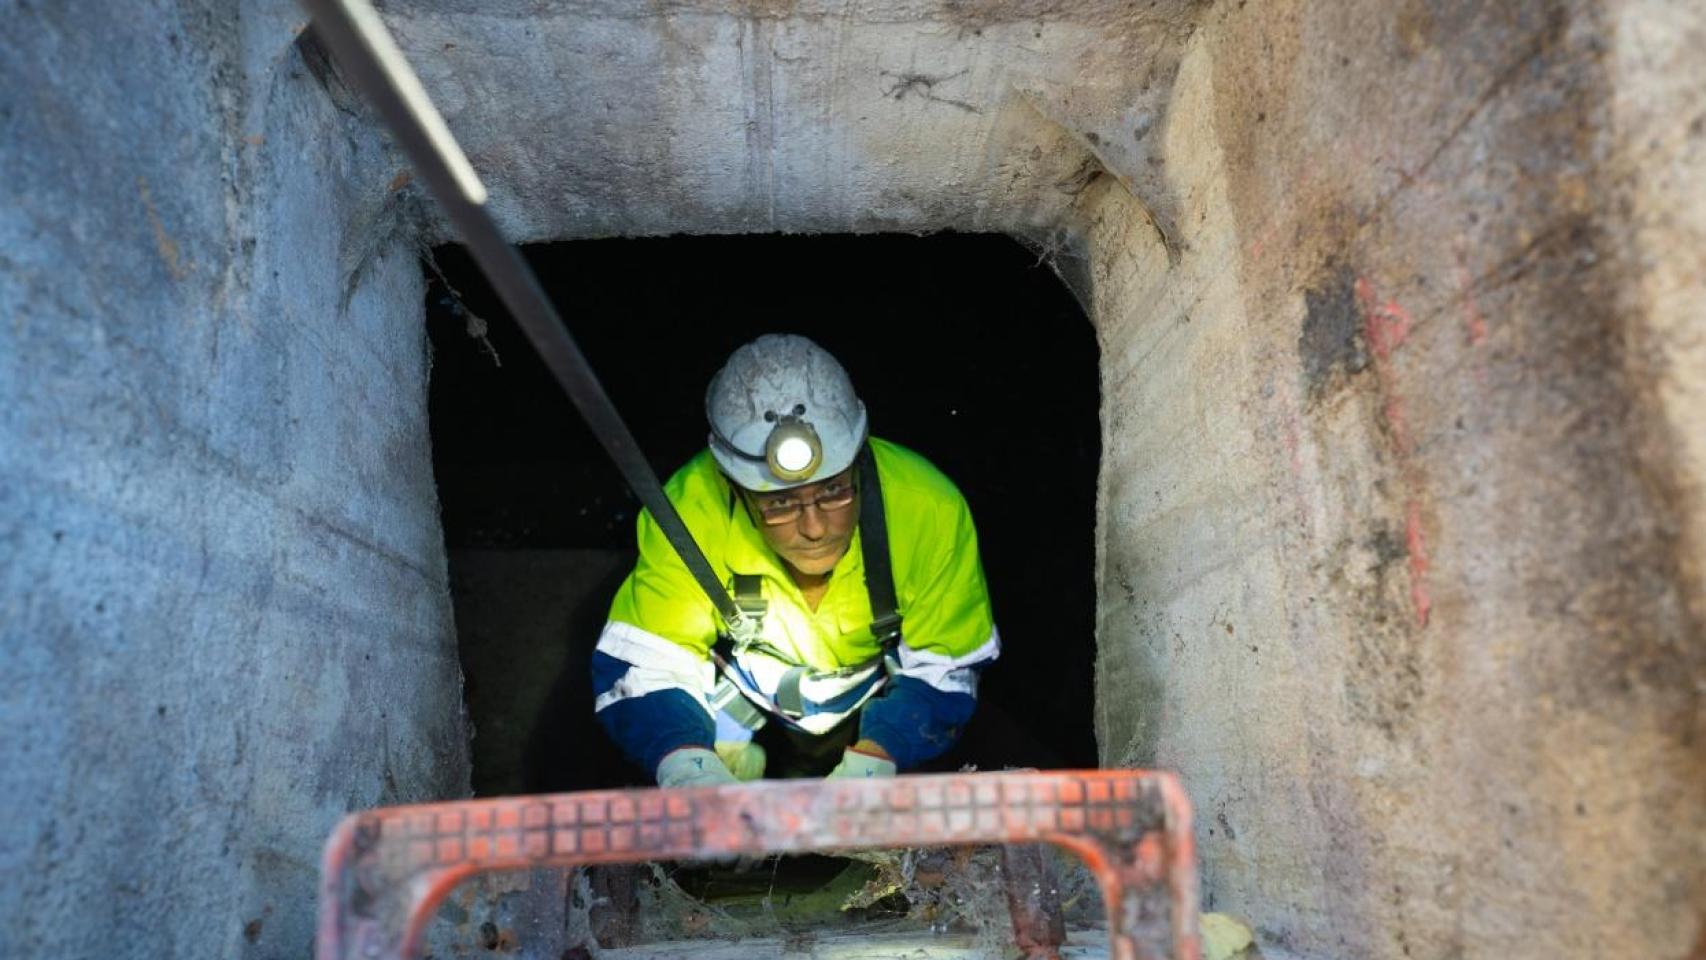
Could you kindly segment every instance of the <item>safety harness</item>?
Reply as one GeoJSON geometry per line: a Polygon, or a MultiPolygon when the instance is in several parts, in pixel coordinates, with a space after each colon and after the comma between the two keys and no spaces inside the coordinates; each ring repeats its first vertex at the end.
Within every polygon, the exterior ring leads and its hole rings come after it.
{"type": "Polygon", "coordinates": [[[844,679],[870,670],[881,664],[894,671],[893,655],[901,636],[902,619],[896,599],[880,480],[869,443],[865,443],[856,457],[861,487],[859,520],[866,585],[873,614],[871,629],[879,645],[879,652],[865,661],[831,671],[816,671],[802,664],[793,664],[784,674],[772,699],[750,684],[742,683],[735,665],[739,655],[753,648],[785,663],[792,659],[762,640],[761,633],[769,602],[762,596],[762,577],[752,574],[732,574],[729,591],[741,613],[740,621],[721,633],[711,652],[719,671],[719,680],[710,698],[712,708],[725,712],[740,725],[755,731],[766,724],[766,711],[791,724],[805,714],[805,705],[801,687],[805,681],[844,679]]]}

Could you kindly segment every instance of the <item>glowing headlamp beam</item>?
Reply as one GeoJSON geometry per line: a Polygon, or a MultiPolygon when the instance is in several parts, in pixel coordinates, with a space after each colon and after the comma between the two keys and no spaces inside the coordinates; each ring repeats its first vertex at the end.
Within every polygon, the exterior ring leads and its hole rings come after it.
{"type": "Polygon", "coordinates": [[[799,471],[805,468],[810,462],[812,458],[812,451],[809,443],[800,438],[790,437],[780,443],[777,450],[777,460],[779,465],[788,471],[799,471]]]}
{"type": "Polygon", "coordinates": [[[792,482],[808,479],[822,462],[822,444],[811,424],[786,417],[772,432],[766,446],[766,459],[771,472],[782,480],[792,482]]]}

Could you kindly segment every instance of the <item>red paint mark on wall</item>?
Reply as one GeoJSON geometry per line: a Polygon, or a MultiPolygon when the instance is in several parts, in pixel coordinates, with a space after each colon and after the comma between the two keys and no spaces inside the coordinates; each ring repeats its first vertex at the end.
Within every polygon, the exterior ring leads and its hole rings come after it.
{"type": "Polygon", "coordinates": [[[1387,361],[1393,352],[1406,341],[1414,324],[1406,310],[1393,299],[1381,304],[1375,295],[1372,285],[1367,278],[1359,278],[1356,284],[1356,294],[1364,312],[1365,338],[1378,361],[1387,361]]]}
{"type": "Polygon", "coordinates": [[[1431,599],[1427,587],[1427,574],[1430,566],[1422,524],[1420,500],[1413,497],[1407,502],[1405,534],[1411,585],[1411,599],[1418,626],[1426,627],[1431,609],[1431,599]]]}
{"type": "Polygon", "coordinates": [[[1364,336],[1374,360],[1381,391],[1384,398],[1383,413],[1398,453],[1405,457],[1413,450],[1402,398],[1395,385],[1391,363],[1392,353],[1406,341],[1414,324],[1407,311],[1394,300],[1380,301],[1370,281],[1366,277],[1356,280],[1355,291],[1364,316],[1364,336]]]}
{"type": "Polygon", "coordinates": [[[1393,367],[1393,353],[1406,342],[1414,327],[1412,316],[1394,299],[1379,299],[1371,281],[1364,277],[1356,280],[1355,291],[1364,319],[1364,336],[1371,354],[1382,399],[1382,411],[1397,458],[1402,479],[1407,491],[1405,533],[1414,617],[1419,627],[1426,627],[1431,609],[1431,599],[1427,586],[1429,560],[1422,526],[1419,471],[1412,460],[1414,446],[1403,397],[1397,385],[1393,367]]]}

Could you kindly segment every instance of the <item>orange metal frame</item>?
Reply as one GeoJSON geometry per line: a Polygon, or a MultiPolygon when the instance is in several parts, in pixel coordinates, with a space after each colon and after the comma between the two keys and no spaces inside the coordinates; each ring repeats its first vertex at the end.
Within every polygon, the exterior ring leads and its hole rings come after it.
{"type": "Polygon", "coordinates": [[[723,787],[605,791],[441,803],[370,810],[347,817],[331,836],[324,855],[317,960],[396,960],[417,955],[425,927],[442,899],[460,882],[475,873],[540,867],[909,846],[1049,842],[1078,854],[1098,880],[1106,907],[1113,960],[1198,960],[1197,875],[1188,801],[1174,774],[1137,771],[1065,771],[906,776],[892,779],[767,781],[723,787]]]}

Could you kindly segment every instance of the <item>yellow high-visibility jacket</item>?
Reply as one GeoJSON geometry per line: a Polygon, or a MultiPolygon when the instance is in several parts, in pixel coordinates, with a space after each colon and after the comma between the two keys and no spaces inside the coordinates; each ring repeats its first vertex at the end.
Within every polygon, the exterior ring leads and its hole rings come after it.
{"type": "MultiPolygon", "coordinates": [[[[956,487],[923,457],[895,444],[873,438],[869,441],[880,476],[896,599],[904,623],[904,637],[886,670],[874,635],[860,531],[831,574],[827,591],[813,612],[707,449],[672,476],[664,489],[719,578],[728,585],[735,574],[758,575],[768,605],[759,642],[735,656],[729,676],[755,705],[799,729],[820,734],[859,712],[861,735],[879,743],[905,769],[949,747],[975,705],[977,673],[1000,652],[970,512],[956,487]],[[791,711],[779,707],[774,698],[791,670],[802,701],[791,711]]],[[[672,749],[743,736],[710,702],[719,677],[710,655],[722,623],[718,614],[650,516],[643,511],[638,521],[639,561],[616,595],[593,660],[595,710],[616,741],[648,771],[672,749]]]]}

